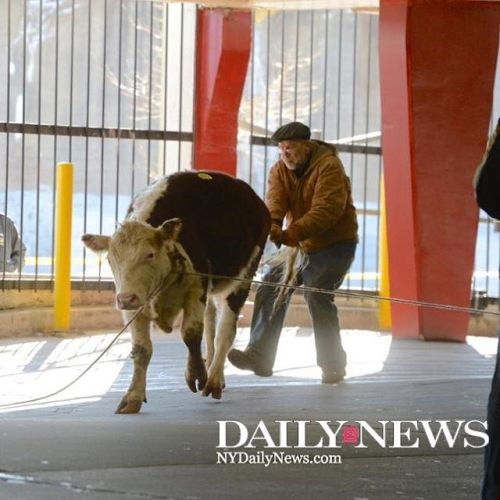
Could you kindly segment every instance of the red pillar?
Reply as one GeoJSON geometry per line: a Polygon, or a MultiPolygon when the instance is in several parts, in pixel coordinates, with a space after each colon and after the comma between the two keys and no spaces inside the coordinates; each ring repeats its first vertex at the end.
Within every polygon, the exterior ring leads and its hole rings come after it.
{"type": "Polygon", "coordinates": [[[195,110],[193,168],[198,169],[206,169],[223,171],[232,175],[236,175],[238,114],[246,75],[251,45],[251,13],[244,11],[229,11],[222,9],[201,9],[197,14],[196,69],[195,110]]]}
{"type": "MultiPolygon", "coordinates": [[[[478,215],[471,184],[474,171],[484,152],[491,110],[499,35],[500,3],[469,0],[380,0],[380,61],[382,108],[382,129],[386,194],[391,295],[400,298],[469,307],[478,215]]],[[[422,337],[429,339],[463,341],[467,332],[468,314],[393,304],[392,309],[393,335],[400,337],[422,337]]]]}

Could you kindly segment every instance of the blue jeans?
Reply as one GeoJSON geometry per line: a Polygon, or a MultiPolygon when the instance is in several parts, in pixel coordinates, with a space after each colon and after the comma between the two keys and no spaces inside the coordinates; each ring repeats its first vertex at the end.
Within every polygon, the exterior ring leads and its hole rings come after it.
{"type": "MultiPolygon", "coordinates": [[[[312,318],[317,357],[317,364],[325,371],[332,371],[341,372],[345,369],[346,361],[346,355],[341,343],[338,316],[333,295],[306,291],[304,295],[312,318]]],[[[251,326],[250,339],[247,349],[252,349],[260,356],[261,360],[271,368],[274,365],[279,339],[292,292],[278,309],[273,314],[273,307],[279,288],[261,285],[257,290],[251,326]]],[[[356,246],[356,242],[350,240],[336,243],[318,252],[309,254],[307,262],[299,277],[299,283],[307,287],[311,287],[334,290],[340,286],[354,258],[356,246]]],[[[263,281],[279,282],[282,276],[282,267],[278,266],[270,269],[263,277],[263,281]]]]}
{"type": "Polygon", "coordinates": [[[485,449],[484,462],[484,474],[481,495],[482,500],[496,500],[500,499],[500,350],[498,345],[497,350],[496,364],[488,401],[487,418],[489,443],[485,449]]]}

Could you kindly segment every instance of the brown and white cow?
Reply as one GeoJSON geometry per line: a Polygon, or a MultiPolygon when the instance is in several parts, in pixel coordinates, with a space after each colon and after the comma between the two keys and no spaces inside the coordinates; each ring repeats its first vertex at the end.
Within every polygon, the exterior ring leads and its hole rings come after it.
{"type": "Polygon", "coordinates": [[[270,225],[270,216],[264,203],[247,184],[222,173],[210,172],[181,172],[158,180],[137,196],[130,207],[125,220],[112,236],[84,234],[81,239],[87,247],[96,252],[106,252],[115,279],[117,308],[124,310],[125,320],[129,320],[137,309],[143,305],[154,290],[163,285],[156,297],[148,304],[131,325],[134,372],[130,387],[118,406],[117,413],[137,413],[146,399],[146,372],[152,353],[150,325],[153,320],[164,332],[171,332],[175,318],[183,311],[181,333],[189,352],[185,375],[187,384],[193,392],[200,390],[203,395],[219,399],[224,385],[223,369],[227,353],[233,343],[238,316],[249,292],[249,283],[215,278],[204,278],[191,273],[203,273],[248,279],[253,277],[261,257],[270,225]],[[206,364],[203,360],[201,348],[202,334],[207,342],[206,364]]]}

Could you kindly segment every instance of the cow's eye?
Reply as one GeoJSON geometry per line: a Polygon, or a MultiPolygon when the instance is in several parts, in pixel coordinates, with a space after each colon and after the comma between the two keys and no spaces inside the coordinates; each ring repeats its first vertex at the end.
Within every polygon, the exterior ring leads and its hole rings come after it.
{"type": "Polygon", "coordinates": [[[155,256],[155,253],[153,252],[151,252],[147,254],[146,257],[147,260],[153,260],[155,256]]]}

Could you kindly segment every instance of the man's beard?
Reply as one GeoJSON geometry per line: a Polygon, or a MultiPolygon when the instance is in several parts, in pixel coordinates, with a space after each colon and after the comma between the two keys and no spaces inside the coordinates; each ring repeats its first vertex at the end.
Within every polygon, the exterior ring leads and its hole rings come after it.
{"type": "Polygon", "coordinates": [[[294,170],[292,171],[298,170],[305,167],[307,163],[307,159],[301,159],[293,161],[288,159],[282,158],[282,160],[285,165],[289,170],[294,170]]]}
{"type": "Polygon", "coordinates": [[[295,159],[284,158],[284,157],[281,158],[283,162],[288,170],[297,170],[306,166],[307,164],[308,157],[305,155],[301,155],[300,157],[296,157],[295,159]]]}
{"type": "Polygon", "coordinates": [[[291,162],[290,160],[284,159],[283,160],[283,161],[286,167],[290,170],[294,170],[298,167],[297,166],[296,162],[291,162]]]}

